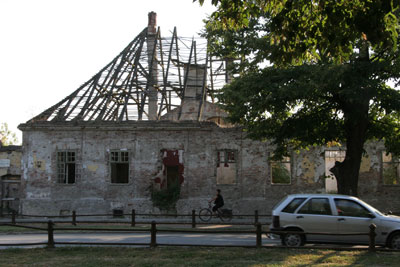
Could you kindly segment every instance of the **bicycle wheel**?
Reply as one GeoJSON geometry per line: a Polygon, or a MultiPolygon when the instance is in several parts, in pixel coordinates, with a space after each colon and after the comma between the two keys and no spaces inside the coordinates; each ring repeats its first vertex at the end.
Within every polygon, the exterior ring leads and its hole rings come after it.
{"type": "Polygon", "coordinates": [[[200,220],[204,222],[207,222],[211,220],[212,214],[211,210],[207,208],[204,208],[200,210],[199,215],[200,220]]]}
{"type": "Polygon", "coordinates": [[[221,211],[219,214],[219,218],[220,216],[221,221],[225,221],[227,222],[231,221],[232,217],[232,213],[229,211],[221,211]]]}

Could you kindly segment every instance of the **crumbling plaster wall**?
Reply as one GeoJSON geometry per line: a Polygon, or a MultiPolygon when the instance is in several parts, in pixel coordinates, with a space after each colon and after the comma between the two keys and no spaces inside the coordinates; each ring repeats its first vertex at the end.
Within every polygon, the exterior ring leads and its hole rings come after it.
{"type": "MultiPolygon", "coordinates": [[[[181,197],[176,206],[178,213],[190,213],[192,209],[197,209],[206,206],[208,200],[213,197],[217,188],[221,188],[227,208],[232,208],[236,214],[251,214],[255,209],[264,214],[269,214],[273,205],[285,195],[295,193],[325,193],[324,182],[325,173],[324,148],[313,148],[308,151],[294,152],[292,156],[292,179],[289,185],[271,185],[268,157],[272,151],[272,147],[266,142],[259,142],[246,139],[245,134],[238,128],[220,128],[212,123],[177,123],[163,122],[163,124],[147,122],[145,128],[140,122],[122,127],[117,125],[104,127],[59,127],[25,128],[23,142],[23,178],[24,198],[21,202],[22,214],[54,214],[67,213],[75,210],[79,213],[111,213],[113,209],[123,209],[126,213],[136,208],[137,212],[161,212],[153,206],[150,197],[150,186],[155,176],[159,173],[162,166],[161,150],[183,150],[184,180],[181,186],[181,197]],[[56,177],[56,150],[76,150],[79,164],[80,175],[75,184],[58,184],[56,177]],[[130,179],[128,184],[111,184],[108,160],[108,152],[114,149],[123,149],[130,152],[130,179]],[[219,185],[216,179],[217,151],[222,149],[237,150],[237,175],[235,184],[219,185]]],[[[394,206],[400,204],[398,199],[399,187],[388,187],[381,184],[379,177],[380,170],[379,157],[382,146],[367,146],[369,158],[363,160],[362,172],[360,176],[360,196],[378,207],[388,207],[381,201],[394,197],[391,202],[394,206]]]]}
{"type": "Polygon", "coordinates": [[[0,162],[1,160],[0,169],[0,177],[4,175],[10,174],[15,175],[20,175],[21,171],[21,157],[22,153],[21,148],[20,146],[0,146],[0,162]]]}

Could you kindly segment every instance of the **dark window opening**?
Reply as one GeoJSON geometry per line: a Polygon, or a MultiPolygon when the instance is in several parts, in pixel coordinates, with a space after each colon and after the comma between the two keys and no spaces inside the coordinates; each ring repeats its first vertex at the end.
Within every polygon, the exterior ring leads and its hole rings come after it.
{"type": "Polygon", "coordinates": [[[118,209],[114,209],[113,212],[113,217],[123,217],[124,213],[123,210],[118,209]]]}
{"type": "Polygon", "coordinates": [[[129,181],[129,152],[121,151],[114,151],[110,153],[110,159],[111,179],[111,183],[128,183],[129,181]]]}
{"type": "Polygon", "coordinates": [[[170,188],[179,185],[179,167],[177,166],[166,166],[167,176],[167,188],[170,188]]]}

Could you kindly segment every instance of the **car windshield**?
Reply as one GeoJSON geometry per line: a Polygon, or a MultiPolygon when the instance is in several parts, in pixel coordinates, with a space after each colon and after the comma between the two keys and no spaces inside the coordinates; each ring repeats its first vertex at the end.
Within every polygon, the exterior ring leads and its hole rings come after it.
{"type": "Polygon", "coordinates": [[[383,216],[383,213],[378,210],[367,203],[359,199],[360,202],[369,209],[373,211],[381,216],[383,216]]]}
{"type": "Polygon", "coordinates": [[[273,206],[272,210],[274,210],[284,201],[289,197],[287,196],[285,196],[285,197],[281,199],[278,203],[273,206]]]}

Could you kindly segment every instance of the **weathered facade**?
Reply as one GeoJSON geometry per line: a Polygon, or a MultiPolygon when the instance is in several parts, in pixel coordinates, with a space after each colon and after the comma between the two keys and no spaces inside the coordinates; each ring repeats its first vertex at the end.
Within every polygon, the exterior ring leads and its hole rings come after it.
{"type": "MultiPolygon", "coordinates": [[[[176,46],[179,44],[175,29],[172,39],[161,38],[155,26],[155,13],[150,13],[148,26],[123,52],[91,79],[66,98],[26,123],[18,127],[23,131],[22,186],[20,212],[24,214],[68,214],[75,210],[80,213],[111,213],[115,211],[161,212],[160,206],[155,205],[154,192],[171,189],[178,184],[179,198],[172,209],[180,213],[188,213],[205,205],[217,188],[221,189],[227,207],[232,208],[236,214],[248,214],[258,210],[263,213],[269,213],[273,205],[286,194],[295,193],[335,191],[334,185],[326,186],[327,166],[333,162],[340,149],[318,147],[307,151],[298,152],[281,162],[270,162],[268,158],[274,150],[268,142],[261,142],[248,139],[240,127],[234,127],[224,122],[225,113],[214,103],[217,90],[231,78],[225,70],[226,62],[199,54],[198,44],[193,41],[186,52],[176,46]]],[[[384,147],[378,144],[367,144],[360,175],[360,197],[381,208],[397,210],[400,203],[399,170],[397,160],[385,161],[384,147]],[[384,184],[383,173],[386,163],[395,171],[395,178],[384,184]]]]}
{"type": "Polygon", "coordinates": [[[0,217],[13,211],[17,212],[19,209],[20,186],[21,170],[21,161],[22,151],[21,146],[2,146],[0,141],[0,217]]]}

